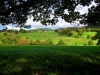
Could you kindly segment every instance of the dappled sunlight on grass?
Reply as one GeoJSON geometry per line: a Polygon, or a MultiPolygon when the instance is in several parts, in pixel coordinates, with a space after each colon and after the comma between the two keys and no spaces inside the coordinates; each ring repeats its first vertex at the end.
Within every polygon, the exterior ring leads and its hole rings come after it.
{"type": "Polygon", "coordinates": [[[18,72],[22,71],[22,67],[12,64],[5,64],[7,65],[3,67],[3,69],[2,73],[7,74],[13,73],[14,72],[18,72]]]}
{"type": "Polygon", "coordinates": [[[27,59],[23,58],[18,58],[20,59],[16,59],[16,62],[21,63],[27,63],[28,62],[27,59]]]}
{"type": "Polygon", "coordinates": [[[37,75],[69,75],[99,75],[100,63],[100,47],[98,46],[3,46],[1,47],[0,48],[0,75],[37,75]],[[10,50],[7,50],[8,49],[10,50]]]}

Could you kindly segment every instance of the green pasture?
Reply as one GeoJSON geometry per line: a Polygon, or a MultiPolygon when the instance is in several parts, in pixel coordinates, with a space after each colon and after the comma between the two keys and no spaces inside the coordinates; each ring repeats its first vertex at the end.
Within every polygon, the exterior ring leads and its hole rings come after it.
{"type": "Polygon", "coordinates": [[[0,75],[100,75],[100,46],[0,46],[0,75]]]}
{"type": "Polygon", "coordinates": [[[82,36],[83,37],[85,38],[89,35],[93,36],[97,33],[95,32],[84,32],[82,36]]]}
{"type": "MultiPolygon", "coordinates": [[[[42,40],[46,40],[50,39],[55,43],[53,44],[57,44],[60,39],[64,40],[65,41],[67,45],[76,45],[74,44],[80,45],[80,46],[84,44],[88,44],[88,41],[91,39],[87,39],[87,36],[90,35],[94,36],[96,33],[97,32],[84,32],[83,35],[78,38],[71,37],[65,36],[59,36],[59,34],[55,32],[51,31],[53,32],[48,32],[50,31],[46,32],[40,32],[26,33],[20,33],[22,38],[27,38],[27,37],[33,40],[38,40],[36,39],[42,40]]],[[[98,42],[95,40],[94,43],[94,45],[98,42]]]]}
{"type": "MultiPolygon", "coordinates": [[[[53,31],[49,31],[41,32],[43,31],[39,32],[35,32],[25,33],[20,33],[18,34],[22,37],[21,38],[27,39],[25,38],[29,38],[29,39],[34,41],[39,39],[41,41],[45,41],[49,39],[53,41],[53,42],[55,46],[58,42],[58,41],[62,39],[62,40],[66,42],[66,45],[70,46],[75,45],[81,46],[85,44],[88,45],[88,41],[92,39],[87,39],[88,34],[89,35],[93,36],[97,33],[95,32],[84,32],[83,35],[78,38],[71,37],[65,36],[58,35],[60,34],[58,33],[53,31]]],[[[92,41],[94,42],[94,46],[95,44],[96,46],[97,40],[92,41]]],[[[3,33],[0,33],[1,36],[3,33]]],[[[12,36],[11,35],[11,37],[12,37],[12,36]]]]}

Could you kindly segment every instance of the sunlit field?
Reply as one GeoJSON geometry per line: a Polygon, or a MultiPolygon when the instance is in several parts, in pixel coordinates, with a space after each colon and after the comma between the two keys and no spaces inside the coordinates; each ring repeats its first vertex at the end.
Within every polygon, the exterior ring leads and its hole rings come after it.
{"type": "MultiPolygon", "coordinates": [[[[14,35],[15,36],[10,36],[10,38],[14,39],[12,38],[17,35],[19,35],[21,39],[25,39],[28,38],[28,40],[34,41],[38,40],[41,41],[45,41],[49,39],[53,42],[53,45],[57,45],[59,40],[63,40],[66,44],[64,45],[71,46],[77,46],[75,45],[79,46],[88,45],[88,43],[91,39],[92,38],[87,38],[88,35],[92,36],[91,37],[95,36],[96,32],[84,32],[82,36],[79,36],[79,38],[76,38],[72,36],[69,37],[69,36],[58,35],[60,34],[54,31],[47,31],[41,32],[43,31],[39,31],[37,32],[31,32],[23,33],[19,32],[19,33],[14,35]]],[[[0,35],[0,45],[2,45],[2,37],[4,40],[4,37],[8,37],[9,36],[4,36],[4,33],[6,32],[1,32],[0,35]]],[[[95,44],[96,46],[97,40],[92,40],[93,45],[92,43],[93,47],[95,44]]],[[[9,35],[11,33],[8,32],[7,34],[9,35]]],[[[14,45],[12,44],[8,44],[9,45],[14,45]]],[[[4,45],[8,45],[6,44],[4,44],[4,45]]]]}
{"type": "Polygon", "coordinates": [[[100,46],[0,46],[0,75],[100,75],[100,46]]]}
{"type": "MultiPolygon", "coordinates": [[[[53,31],[51,32],[47,31],[49,32],[40,32],[26,33],[21,33],[21,35],[23,38],[27,38],[28,37],[33,40],[38,40],[36,39],[42,40],[46,40],[50,39],[55,43],[53,44],[57,44],[60,39],[61,39],[67,43],[65,44],[71,46],[76,44],[80,46],[85,45],[83,44],[88,44],[88,41],[92,39],[87,39],[87,36],[90,35],[94,36],[96,33],[97,32],[84,32],[82,36],[78,38],[71,37],[65,36],[59,36],[59,34],[53,31]]],[[[94,45],[96,45],[97,41],[95,39],[94,41],[94,45]]]]}

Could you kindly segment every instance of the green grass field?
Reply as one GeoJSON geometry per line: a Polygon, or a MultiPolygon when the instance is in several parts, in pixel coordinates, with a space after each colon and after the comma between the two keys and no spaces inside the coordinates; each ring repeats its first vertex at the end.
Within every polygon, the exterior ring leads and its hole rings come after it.
{"type": "MultiPolygon", "coordinates": [[[[28,37],[29,39],[34,41],[38,39],[42,41],[47,41],[45,40],[51,39],[53,42],[55,46],[58,42],[58,41],[62,39],[62,40],[66,42],[66,45],[70,46],[78,44],[76,45],[81,46],[85,44],[88,45],[88,41],[92,39],[87,39],[87,36],[90,35],[94,36],[96,33],[97,32],[84,32],[84,34],[78,38],[71,37],[65,36],[58,36],[60,35],[56,32],[52,31],[47,31],[49,32],[38,32],[24,33],[20,33],[18,34],[22,37],[20,38],[24,38],[24,39],[28,37]]],[[[92,41],[94,42],[94,46],[95,44],[96,46],[97,40],[92,41]]],[[[0,33],[1,36],[3,33],[0,33]]]]}
{"type": "Polygon", "coordinates": [[[100,75],[100,46],[0,46],[0,75],[100,75]]]}
{"type": "MultiPolygon", "coordinates": [[[[75,45],[76,44],[80,46],[84,44],[88,44],[88,41],[91,39],[87,39],[87,36],[90,35],[94,36],[96,33],[97,32],[86,32],[79,38],[78,39],[73,37],[63,36],[59,36],[58,33],[54,32],[55,31],[49,32],[50,31],[46,32],[40,32],[26,33],[20,33],[21,37],[23,38],[27,38],[27,37],[33,40],[37,40],[37,39],[41,40],[45,40],[50,39],[55,43],[53,44],[57,44],[60,39],[64,40],[65,41],[67,45],[72,46],[70,45],[75,45]]],[[[97,42],[97,41],[95,39],[94,44],[95,46],[97,42]]]]}

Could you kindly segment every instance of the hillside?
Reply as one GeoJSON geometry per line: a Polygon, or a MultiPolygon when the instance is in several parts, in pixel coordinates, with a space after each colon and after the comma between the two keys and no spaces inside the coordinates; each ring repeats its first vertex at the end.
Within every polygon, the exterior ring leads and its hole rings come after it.
{"type": "MultiPolygon", "coordinates": [[[[66,44],[67,45],[71,45],[69,46],[76,45],[80,45],[78,46],[84,45],[88,45],[89,40],[91,40],[91,38],[87,39],[88,34],[89,35],[93,36],[97,33],[95,32],[84,32],[83,35],[78,38],[66,36],[58,35],[60,34],[52,30],[51,32],[51,30],[45,31],[40,31],[42,30],[35,32],[34,31],[30,32],[23,33],[19,32],[19,33],[14,35],[13,37],[11,33],[10,39],[11,38],[14,39],[12,38],[16,35],[20,35],[20,37],[24,39],[28,38],[28,40],[37,41],[35,40],[45,41],[49,39],[54,42],[52,43],[55,45],[57,45],[59,40],[63,40],[66,44]]],[[[4,35],[2,35],[6,32],[1,32],[0,35],[1,35],[0,38],[4,38],[4,35]]],[[[93,45],[96,45],[97,41],[95,40],[91,42],[93,42],[93,45]]],[[[0,44],[2,44],[1,41],[0,44]]],[[[8,33],[9,35],[9,32],[8,33]]]]}
{"type": "MultiPolygon", "coordinates": [[[[87,39],[88,34],[89,35],[93,35],[94,37],[95,33],[96,32],[86,32],[79,38],[70,37],[66,36],[61,36],[57,33],[53,31],[49,31],[47,32],[40,32],[26,33],[20,33],[21,37],[23,38],[27,38],[28,37],[30,39],[35,40],[39,39],[40,40],[46,40],[50,39],[55,43],[53,44],[57,44],[60,39],[61,39],[66,42],[67,45],[73,45],[77,44],[78,45],[88,44],[88,41],[91,39],[87,39]]],[[[97,41],[92,41],[96,44],[97,41]]]]}

